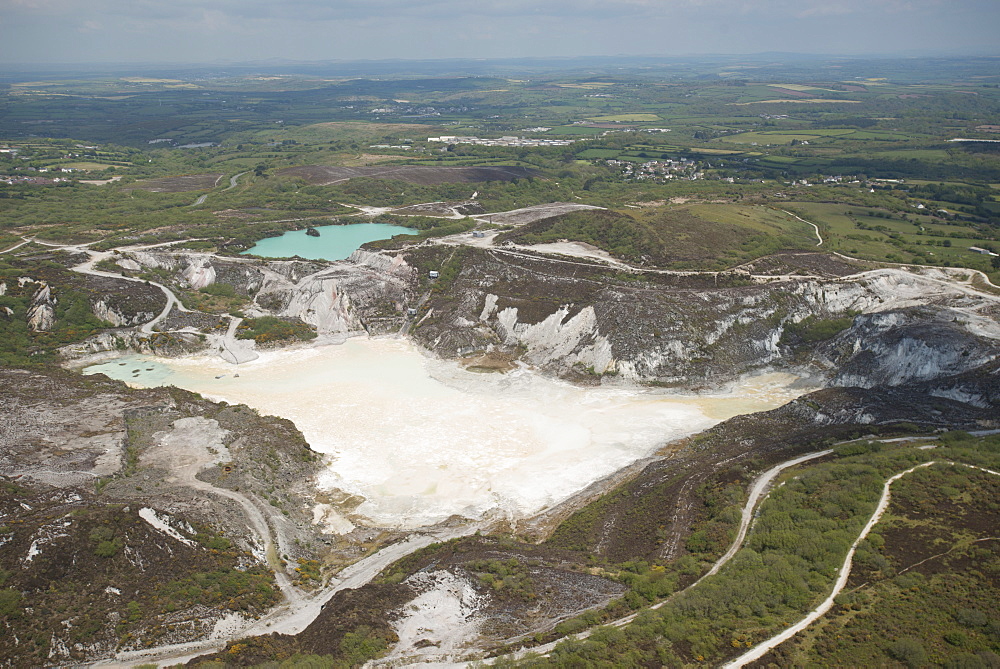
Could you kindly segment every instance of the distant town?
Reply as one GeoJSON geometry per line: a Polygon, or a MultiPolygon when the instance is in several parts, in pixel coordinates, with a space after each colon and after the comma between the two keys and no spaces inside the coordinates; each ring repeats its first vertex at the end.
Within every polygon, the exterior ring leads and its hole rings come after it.
{"type": "Polygon", "coordinates": [[[494,139],[481,138],[473,136],[446,136],[428,137],[427,142],[438,142],[450,144],[470,144],[488,146],[521,147],[547,147],[568,146],[579,140],[524,138],[513,136],[505,136],[494,139]]]}

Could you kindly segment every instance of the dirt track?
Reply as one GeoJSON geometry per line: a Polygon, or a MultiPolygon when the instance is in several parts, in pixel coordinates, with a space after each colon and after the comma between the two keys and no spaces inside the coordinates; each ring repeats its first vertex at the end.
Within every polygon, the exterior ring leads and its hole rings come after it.
{"type": "Polygon", "coordinates": [[[222,638],[198,642],[162,646],[139,651],[119,653],[114,660],[96,663],[91,666],[105,668],[124,668],[146,663],[171,664],[185,663],[197,657],[223,649],[228,641],[249,636],[274,633],[297,634],[306,628],[319,614],[325,604],[337,593],[343,590],[359,587],[369,582],[388,565],[430,544],[472,534],[481,528],[477,523],[449,528],[443,528],[435,532],[415,533],[405,540],[390,545],[344,569],[332,583],[311,598],[300,597],[290,605],[283,605],[262,618],[249,627],[222,638]]]}
{"type": "MultiPolygon", "coordinates": [[[[781,463],[768,470],[755,479],[742,512],[740,525],[735,539],[726,553],[715,562],[710,570],[693,583],[666,599],[648,608],[657,609],[666,604],[679,594],[696,586],[704,579],[717,573],[736,553],[741,546],[753,519],[753,513],[763,495],[778,474],[786,469],[811,460],[829,455],[833,450],[825,450],[793,458],[781,463]]],[[[528,653],[546,655],[565,639],[560,639],[544,645],[531,648],[507,657],[506,659],[516,659],[528,653]]],[[[632,622],[641,612],[637,612],[606,624],[610,626],[622,627],[632,622]]],[[[588,638],[593,630],[589,629],[571,637],[580,640],[588,638]]]]}
{"type": "Polygon", "coordinates": [[[891,496],[890,491],[893,482],[919,469],[938,464],[944,464],[966,466],[995,475],[1000,476],[1000,472],[949,461],[939,462],[933,461],[918,465],[897,474],[888,479],[884,485],[883,492],[875,511],[851,547],[839,571],[837,580],[827,598],[811,611],[799,622],[760,644],[725,665],[726,669],[738,669],[762,657],[769,651],[808,627],[832,608],[835,599],[847,583],[851,570],[853,557],[857,548],[878,522],[888,508],[891,496]]]}

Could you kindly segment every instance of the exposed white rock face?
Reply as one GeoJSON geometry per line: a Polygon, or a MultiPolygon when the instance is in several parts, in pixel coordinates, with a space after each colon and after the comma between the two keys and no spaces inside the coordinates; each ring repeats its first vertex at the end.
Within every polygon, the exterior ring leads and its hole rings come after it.
{"type": "Polygon", "coordinates": [[[382,663],[391,666],[408,666],[461,656],[461,652],[475,641],[486,618],[481,612],[487,603],[487,596],[479,595],[469,581],[443,569],[431,572],[421,571],[407,579],[405,583],[420,594],[403,608],[394,624],[399,641],[382,663]]]}
{"type": "Polygon", "coordinates": [[[414,271],[401,257],[394,257],[358,250],[349,259],[293,281],[296,263],[270,263],[257,296],[257,304],[268,304],[268,296],[273,296],[281,306],[276,315],[297,318],[315,327],[319,333],[349,335],[366,332],[366,327],[356,306],[378,303],[394,303],[400,311],[405,301],[404,295],[414,271]]]}
{"type": "Polygon", "coordinates": [[[54,306],[56,302],[52,297],[50,287],[46,284],[42,283],[33,296],[32,301],[32,305],[29,309],[27,315],[28,324],[30,329],[35,332],[44,332],[51,331],[55,323],[55,315],[54,306]]]}
{"type": "Polygon", "coordinates": [[[115,262],[120,268],[130,271],[139,271],[143,268],[138,262],[130,258],[118,258],[115,262]]]}
{"type": "Polygon", "coordinates": [[[195,542],[191,539],[181,534],[171,523],[175,521],[168,513],[159,513],[154,509],[147,507],[143,507],[138,513],[139,516],[153,527],[164,534],[171,537],[184,544],[191,547],[196,546],[195,542]]]}
{"type": "Polygon", "coordinates": [[[216,272],[208,256],[196,256],[189,259],[188,263],[182,272],[182,275],[190,287],[197,290],[205,287],[214,283],[216,279],[216,272]]]}
{"type": "MultiPolygon", "coordinates": [[[[518,341],[516,329],[518,317],[518,308],[508,307],[501,311],[497,316],[495,328],[502,342],[509,345],[515,345],[518,341]]],[[[494,298],[494,308],[495,306],[495,295],[494,298]]]]}
{"type": "Polygon", "coordinates": [[[127,327],[141,324],[149,321],[156,315],[152,312],[138,312],[130,316],[123,313],[118,309],[108,305],[107,301],[102,299],[95,302],[92,306],[92,310],[95,316],[114,325],[116,327],[127,327]]]}
{"type": "Polygon", "coordinates": [[[117,355],[126,350],[136,351],[141,353],[176,354],[189,353],[204,349],[206,344],[193,333],[173,333],[173,346],[168,350],[154,348],[149,337],[140,332],[130,330],[104,331],[82,341],[67,345],[59,349],[61,355],[67,359],[74,359],[82,357],[112,352],[117,355]]]}
{"type": "Polygon", "coordinates": [[[837,411],[834,415],[828,415],[821,412],[817,413],[814,418],[814,422],[821,425],[840,424],[847,422],[851,422],[863,425],[868,425],[875,422],[875,416],[861,409],[845,410],[837,411]]]}
{"type": "Polygon", "coordinates": [[[946,273],[881,269],[839,279],[807,279],[739,288],[652,289],[645,287],[602,286],[568,277],[539,277],[509,265],[487,262],[467,273],[468,280],[455,291],[449,310],[440,316],[442,324],[480,322],[477,328],[463,328],[464,336],[437,328],[418,332],[428,346],[448,355],[499,346],[523,349],[522,360],[556,373],[615,373],[622,379],[639,381],[686,382],[699,378],[711,385],[753,370],[789,362],[793,352],[784,336],[787,325],[813,318],[819,321],[860,314],[857,328],[843,332],[816,359],[795,361],[804,372],[826,374],[857,358],[836,380],[839,385],[898,384],[952,374],[990,361],[1000,345],[1000,301],[968,289],[946,273]],[[896,331],[918,323],[938,332],[953,320],[955,332],[969,338],[966,346],[954,347],[954,339],[934,343],[916,331],[902,339],[896,331]],[[547,314],[533,307],[530,323],[521,312],[551,286],[553,294],[580,295],[581,303],[556,306],[547,314]],[[515,287],[506,294],[491,290],[498,276],[515,287]],[[881,347],[866,354],[879,360],[862,360],[867,341],[879,339],[881,347]],[[523,286],[532,286],[530,295],[523,294],[523,286]]]}
{"type": "Polygon", "coordinates": [[[376,271],[392,275],[402,279],[409,279],[413,270],[401,256],[389,256],[364,250],[359,248],[348,258],[347,262],[376,271]]]}
{"type": "MultiPolygon", "coordinates": [[[[423,345],[448,357],[498,349],[515,350],[525,362],[557,374],[616,374],[624,380],[720,384],[753,370],[789,363],[796,339],[784,337],[787,327],[811,317],[820,320],[865,314],[808,360],[795,361],[805,372],[833,376],[840,385],[898,384],[952,374],[992,360],[1000,338],[1000,302],[969,289],[944,270],[878,269],[839,279],[805,279],[730,288],[680,283],[662,289],[648,284],[613,285],[585,278],[539,274],[486,256],[466,267],[444,303],[433,304],[435,317],[412,332],[423,345]],[[972,338],[963,347],[916,332],[900,333],[914,323],[932,323],[939,331],[954,320],[953,332],[972,338]],[[567,298],[561,305],[552,298],[561,294],[567,298]],[[513,286],[506,293],[496,286],[513,286]]],[[[334,263],[295,261],[249,262],[196,253],[136,252],[118,262],[131,261],[144,268],[168,268],[180,282],[195,289],[223,281],[254,298],[251,316],[268,314],[302,320],[322,334],[345,336],[401,330],[407,306],[414,305],[415,271],[402,256],[358,250],[346,261],[334,263]]],[[[132,325],[106,305],[97,304],[94,313],[117,325],[132,325]]],[[[38,326],[45,326],[45,313],[38,314],[38,326]]]]}
{"type": "MultiPolygon", "coordinates": [[[[295,291],[291,292],[289,301],[279,315],[298,318],[315,327],[319,333],[347,333],[363,331],[364,327],[358,319],[353,316],[350,296],[342,289],[339,281],[331,277],[308,277],[300,282],[295,291]]],[[[260,294],[266,294],[274,287],[266,286],[260,294]]]]}
{"type": "Polygon", "coordinates": [[[981,408],[986,408],[990,406],[990,402],[984,395],[977,393],[972,393],[960,388],[937,388],[930,391],[931,396],[949,399],[981,408]]]}
{"type": "MultiPolygon", "coordinates": [[[[570,367],[576,366],[600,375],[614,369],[614,360],[611,353],[611,344],[600,333],[594,308],[589,305],[570,318],[571,306],[564,305],[544,320],[536,324],[519,323],[517,308],[507,307],[496,315],[496,330],[503,342],[509,345],[523,345],[527,347],[526,361],[536,364],[545,364],[556,361],[570,367]]],[[[489,294],[483,315],[495,310],[497,297],[489,294]]]]}
{"type": "Polygon", "coordinates": [[[99,318],[110,323],[119,328],[127,323],[118,312],[110,308],[105,300],[100,300],[92,306],[93,313],[99,318]]]}
{"type": "MultiPolygon", "coordinates": [[[[956,323],[942,319],[922,320],[913,310],[857,317],[854,327],[838,339],[851,348],[848,354],[830,355],[831,360],[840,371],[835,378],[836,385],[867,387],[878,385],[894,386],[949,376],[990,363],[1000,357],[1000,347],[995,345],[995,340],[982,339],[956,323]]],[[[827,349],[835,348],[832,343],[827,349]]]]}
{"type": "Polygon", "coordinates": [[[320,334],[338,334],[349,336],[366,332],[366,326],[356,306],[388,302],[395,304],[400,312],[406,302],[405,295],[414,270],[402,258],[358,250],[346,261],[331,264],[296,261],[251,262],[223,259],[207,254],[156,252],[131,252],[128,258],[119,261],[130,261],[143,268],[164,268],[173,271],[180,282],[196,289],[224,281],[255,298],[254,315],[271,314],[300,320],[315,327],[320,334]]]}
{"type": "Polygon", "coordinates": [[[493,294],[488,294],[486,297],[484,306],[479,318],[482,322],[488,320],[496,311],[498,296],[493,294]]]}
{"type": "Polygon", "coordinates": [[[173,269],[179,265],[183,256],[175,256],[164,253],[156,253],[145,251],[129,251],[126,259],[130,259],[136,263],[141,268],[166,269],[173,269]]]}

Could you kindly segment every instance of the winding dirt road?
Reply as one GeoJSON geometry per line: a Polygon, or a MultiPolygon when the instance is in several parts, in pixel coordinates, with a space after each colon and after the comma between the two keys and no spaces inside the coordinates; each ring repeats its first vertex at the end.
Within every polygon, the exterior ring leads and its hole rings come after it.
{"type": "MultiPolygon", "coordinates": [[[[315,595],[305,596],[293,586],[278,565],[275,570],[279,586],[286,597],[286,603],[247,627],[216,639],[119,654],[112,662],[97,663],[96,667],[127,666],[149,662],[179,662],[223,648],[228,641],[246,636],[274,632],[294,634],[304,629],[315,619],[324,604],[340,590],[358,587],[367,583],[389,564],[431,543],[474,533],[478,528],[477,523],[414,534],[406,540],[388,546],[345,569],[336,580],[315,595]]],[[[835,597],[846,584],[855,548],[877,522],[888,505],[890,485],[912,471],[937,463],[926,463],[896,475],[887,481],[878,508],[850,550],[830,596],[800,622],[751,650],[727,666],[740,667],[756,659],[809,625],[829,610],[835,597]]],[[[736,539],[724,555],[699,579],[684,590],[696,587],[702,580],[717,573],[739,550],[753,521],[753,514],[774,479],[785,469],[830,454],[829,449],[788,460],[763,473],[754,481],[743,509],[736,539]]],[[[141,332],[151,334],[176,306],[181,311],[190,312],[169,288],[162,284],[95,269],[97,263],[112,256],[111,251],[93,251],[83,245],[60,245],[25,238],[23,242],[0,252],[10,252],[31,242],[88,254],[88,260],[72,268],[76,272],[154,285],[166,295],[167,303],[161,313],[140,327],[141,332]]],[[[243,508],[250,526],[267,545],[274,545],[267,519],[249,499],[231,491],[220,489],[198,480],[192,474],[189,484],[206,492],[227,497],[243,508]]],[[[947,281],[959,270],[938,269],[942,275],[923,278],[980,297],[984,295],[970,282],[947,281]]],[[[684,275],[718,274],[714,272],[658,270],[631,267],[634,271],[684,275]]],[[[504,657],[513,660],[527,653],[549,653],[557,641],[504,657]]],[[[531,258],[536,257],[515,249],[493,248],[492,253],[531,258]]],[[[880,269],[857,273],[844,279],[851,280],[897,270],[880,269]]],[[[231,320],[223,346],[232,343],[239,318],[231,320]]],[[[609,623],[619,627],[632,623],[637,613],[609,623]]],[[[785,276],[761,275],[761,279],[771,280],[791,279],[802,280],[802,276],[785,276]]],[[[824,243],[817,226],[792,214],[784,212],[814,227],[820,246],[824,243]]],[[[121,248],[123,251],[164,246],[170,243],[121,248]]],[[[546,258],[553,262],[594,265],[563,259],[546,258]]],[[[589,630],[567,638],[584,639],[590,635],[589,630]]],[[[649,608],[657,609],[670,602],[672,597],[649,608]]],[[[242,173],[231,178],[231,189],[242,173]]],[[[986,296],[993,301],[1000,301],[997,296],[986,296]]]]}
{"type": "MultiPolygon", "coordinates": [[[[112,251],[95,251],[87,248],[92,242],[84,244],[59,244],[41,241],[35,238],[23,238],[25,242],[2,252],[6,253],[29,243],[34,243],[70,252],[85,253],[89,256],[87,261],[70,269],[79,273],[152,285],[160,289],[166,296],[167,302],[162,312],[148,322],[139,327],[144,334],[151,334],[158,323],[168,316],[175,305],[181,311],[190,312],[168,287],[159,283],[125,276],[119,273],[109,272],[94,269],[95,265],[102,260],[112,257],[112,251]]],[[[180,243],[179,241],[165,243],[130,247],[122,247],[122,250],[141,250],[180,243]]]]}
{"type": "Polygon", "coordinates": [[[159,288],[167,298],[167,302],[162,311],[150,321],[140,326],[140,331],[146,334],[152,334],[156,325],[167,317],[176,305],[179,311],[190,312],[170,289],[166,286],[157,282],[124,276],[123,274],[93,269],[97,263],[112,256],[112,252],[102,252],[94,251],[78,246],[76,247],[62,247],[66,249],[77,250],[87,253],[91,257],[85,262],[70,269],[80,273],[148,284],[159,288]]]}
{"type": "Polygon", "coordinates": [[[430,544],[473,534],[482,527],[479,523],[465,525],[414,534],[405,540],[389,545],[344,569],[327,587],[311,597],[300,596],[293,602],[283,604],[249,626],[215,639],[180,644],[166,645],[139,651],[121,652],[112,660],[105,660],[90,666],[106,669],[132,667],[137,664],[152,664],[170,665],[184,663],[202,655],[222,650],[229,641],[250,636],[274,633],[297,634],[306,628],[319,614],[323,607],[336,593],[346,589],[357,588],[368,583],[386,567],[396,561],[430,544]]]}
{"type": "Polygon", "coordinates": [[[808,225],[812,226],[815,232],[816,236],[818,240],[817,247],[822,246],[824,242],[823,238],[821,236],[820,231],[817,225],[802,218],[792,213],[785,210],[779,210],[784,213],[808,225]]]}
{"type": "MultiPolygon", "coordinates": [[[[714,563],[711,569],[690,585],[649,608],[658,609],[667,604],[680,594],[695,587],[705,579],[717,573],[738,551],[753,520],[753,514],[759,502],[775,478],[784,470],[802,463],[832,454],[832,448],[790,459],[771,468],[756,478],[752,485],[741,515],[741,520],[737,535],[729,550],[714,563]]],[[[589,637],[593,630],[589,629],[543,645],[530,648],[502,657],[504,659],[518,659],[529,653],[547,655],[560,643],[567,639],[583,640],[589,637]]],[[[622,627],[632,622],[642,611],[634,613],[606,624],[615,627],[622,627]]],[[[490,665],[501,658],[493,658],[489,661],[490,665]]]]}
{"type": "Polygon", "coordinates": [[[243,176],[249,172],[245,171],[240,173],[239,173],[230,178],[230,185],[221,192],[229,191],[237,186],[239,178],[243,176]]]}
{"type": "Polygon", "coordinates": [[[980,467],[949,461],[930,461],[913,467],[889,478],[884,485],[881,497],[875,511],[851,547],[838,573],[838,577],[830,594],[802,620],[778,634],[756,646],[734,660],[724,665],[725,669],[737,669],[764,656],[769,651],[808,627],[832,608],[835,598],[844,588],[850,575],[854,555],[858,546],[872,530],[887,509],[891,498],[891,484],[903,477],[920,469],[939,464],[967,467],[1000,476],[1000,472],[980,467]]]}

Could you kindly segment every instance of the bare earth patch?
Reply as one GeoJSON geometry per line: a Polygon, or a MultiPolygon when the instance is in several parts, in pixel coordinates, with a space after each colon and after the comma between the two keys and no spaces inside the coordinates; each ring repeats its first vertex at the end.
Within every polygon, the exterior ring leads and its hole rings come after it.
{"type": "Polygon", "coordinates": [[[560,215],[574,211],[600,209],[601,207],[574,203],[559,202],[535,206],[503,212],[488,214],[481,216],[491,223],[499,225],[512,225],[519,226],[560,215]]]}

